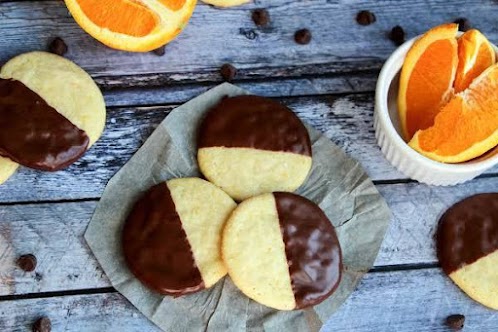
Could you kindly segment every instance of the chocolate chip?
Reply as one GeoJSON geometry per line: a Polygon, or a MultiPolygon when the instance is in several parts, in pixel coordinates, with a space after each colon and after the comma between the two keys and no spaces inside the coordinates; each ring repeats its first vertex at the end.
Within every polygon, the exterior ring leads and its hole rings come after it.
{"type": "Polygon", "coordinates": [[[296,32],[294,36],[295,42],[302,45],[307,44],[311,41],[312,37],[312,36],[311,32],[307,29],[301,29],[297,31],[296,32]]]}
{"type": "Polygon", "coordinates": [[[55,37],[57,38],[53,39],[49,46],[49,51],[60,56],[62,56],[67,53],[68,49],[67,45],[66,44],[60,37],[55,37]]]}
{"type": "Polygon", "coordinates": [[[460,314],[454,314],[456,315],[451,315],[446,318],[446,325],[452,329],[453,330],[457,331],[463,329],[465,321],[465,316],[460,314]]]}
{"type": "Polygon", "coordinates": [[[35,332],[50,332],[51,330],[51,322],[49,318],[47,317],[41,317],[35,322],[32,328],[32,331],[35,332]]]}
{"type": "Polygon", "coordinates": [[[235,77],[237,73],[237,70],[233,65],[226,63],[221,66],[220,73],[224,80],[228,82],[231,82],[235,77]]]}
{"type": "Polygon", "coordinates": [[[252,11],[252,19],[257,26],[265,26],[269,24],[270,18],[268,11],[265,9],[256,9],[252,11]]]}
{"type": "Polygon", "coordinates": [[[374,14],[371,12],[367,10],[363,10],[359,12],[358,12],[356,17],[357,23],[364,26],[372,24],[375,22],[376,22],[376,18],[374,14]]]}
{"type": "Polygon", "coordinates": [[[18,258],[17,260],[17,264],[23,271],[27,272],[31,272],[35,270],[37,264],[37,260],[35,256],[31,254],[26,254],[28,255],[23,255],[18,258]]]}
{"type": "Polygon", "coordinates": [[[466,31],[470,29],[471,29],[470,21],[466,18],[462,17],[461,18],[457,18],[454,22],[454,23],[458,24],[459,31],[465,32],[466,31]]]}
{"type": "Polygon", "coordinates": [[[163,56],[165,53],[165,46],[162,46],[152,51],[155,54],[159,56],[163,56]]]}
{"type": "Polygon", "coordinates": [[[389,39],[393,41],[395,45],[399,46],[405,42],[405,33],[402,27],[398,25],[392,28],[389,34],[389,39]]]}

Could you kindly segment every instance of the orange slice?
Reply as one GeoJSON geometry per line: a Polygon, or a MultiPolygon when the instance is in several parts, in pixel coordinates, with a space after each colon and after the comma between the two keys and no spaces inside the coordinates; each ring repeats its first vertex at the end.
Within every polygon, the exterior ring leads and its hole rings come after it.
{"type": "Polygon", "coordinates": [[[492,46],[483,34],[478,31],[479,30],[472,29],[463,34],[458,40],[458,64],[454,86],[456,92],[460,92],[466,89],[474,79],[480,75],[485,70],[496,62],[496,55],[492,46]]]}
{"type": "Polygon", "coordinates": [[[456,37],[458,29],[458,24],[444,24],[431,29],[415,42],[407,54],[401,72],[398,99],[398,109],[400,120],[404,135],[407,140],[411,139],[415,132],[421,129],[425,129],[433,125],[434,119],[440,109],[453,95],[453,86],[458,60],[457,52],[458,46],[456,37]]]}
{"type": "Polygon", "coordinates": [[[194,10],[197,0],[65,0],[66,5],[76,21],[85,31],[98,40],[108,46],[116,49],[139,52],[146,52],[159,48],[176,37],[186,25],[194,10]]]}
{"type": "Polygon", "coordinates": [[[436,117],[433,126],[425,130],[418,131],[409,143],[410,146],[420,153],[434,160],[447,163],[454,163],[463,162],[478,157],[498,145],[498,63],[487,69],[471,83],[468,89],[456,95],[448,104],[444,106],[436,117]]]}

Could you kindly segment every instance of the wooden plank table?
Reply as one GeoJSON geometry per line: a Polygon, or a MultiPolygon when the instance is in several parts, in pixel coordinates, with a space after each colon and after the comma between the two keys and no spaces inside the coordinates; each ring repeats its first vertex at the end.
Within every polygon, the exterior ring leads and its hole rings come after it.
{"type": "Polygon", "coordinates": [[[81,160],[66,170],[55,173],[42,173],[22,168],[10,181],[0,187],[0,331],[29,331],[32,323],[39,315],[51,317],[54,331],[160,331],[112,288],[84,240],[83,234],[106,183],[140,146],[171,109],[221,82],[218,70],[223,63],[231,63],[239,69],[235,84],[256,94],[278,98],[297,112],[300,117],[320,130],[349,154],[360,161],[392,209],[393,218],[374,268],[367,274],[351,297],[324,326],[323,331],[447,331],[442,322],[447,315],[457,313],[466,314],[466,331],[498,331],[498,314],[470,300],[440,271],[434,252],[433,232],[438,218],[444,210],[457,201],[472,194],[498,190],[498,167],[468,183],[453,187],[431,187],[411,181],[387,164],[375,142],[372,121],[375,81],[380,67],[396,46],[385,36],[394,25],[402,25],[409,39],[435,25],[465,16],[494,42],[498,42],[498,2],[490,0],[457,1],[437,0],[388,1],[362,0],[355,1],[333,0],[256,0],[254,4],[228,9],[218,9],[199,3],[190,23],[180,37],[167,46],[165,55],[127,53],[108,49],[84,33],[71,18],[62,1],[0,1],[0,65],[15,55],[28,51],[46,49],[49,40],[61,36],[69,46],[68,57],[86,69],[102,87],[108,106],[107,126],[104,135],[81,160]],[[34,252],[39,262],[35,273],[25,273],[15,267],[16,256],[34,252]],[[256,28],[250,17],[253,8],[268,8],[272,23],[266,28],[256,28]],[[359,26],[355,20],[356,13],[364,8],[376,13],[377,21],[369,26],[359,26]],[[297,45],[293,39],[294,31],[305,27],[311,30],[313,38],[309,45],[297,45]]]}

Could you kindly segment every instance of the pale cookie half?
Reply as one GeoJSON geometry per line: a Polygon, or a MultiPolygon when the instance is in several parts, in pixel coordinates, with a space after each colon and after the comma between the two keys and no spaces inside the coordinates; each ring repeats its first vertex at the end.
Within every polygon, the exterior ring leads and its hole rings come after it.
{"type": "Polygon", "coordinates": [[[198,163],[201,171],[208,180],[221,188],[235,199],[240,201],[253,196],[269,192],[278,191],[293,192],[305,181],[312,165],[312,153],[309,135],[304,125],[292,111],[283,105],[270,99],[256,96],[237,96],[223,99],[209,111],[200,126],[198,134],[198,163]]]}
{"type": "Polygon", "coordinates": [[[182,178],[168,181],[154,186],[139,199],[128,217],[123,230],[122,244],[125,259],[132,273],[142,282],[150,288],[162,294],[178,296],[199,291],[212,286],[226,274],[226,268],[221,258],[221,233],[227,218],[236,206],[235,202],[225,193],[207,181],[196,178],[182,178]]]}
{"type": "Polygon", "coordinates": [[[216,6],[221,7],[229,7],[241,5],[250,2],[250,0],[201,0],[205,3],[216,6]]]}
{"type": "Polygon", "coordinates": [[[438,258],[444,272],[466,293],[477,302],[498,311],[498,193],[488,193],[473,196],[459,202],[446,211],[440,220],[437,232],[437,248],[438,258]]]}
{"type": "Polygon", "coordinates": [[[19,165],[8,158],[0,157],[0,184],[2,184],[6,181],[14,174],[17,169],[19,165]]]}
{"type": "Polygon", "coordinates": [[[318,304],[332,294],[339,284],[342,272],[342,259],[340,246],[333,226],[320,208],[312,202],[298,195],[282,192],[277,192],[256,196],[244,201],[234,210],[224,229],[222,244],[222,254],[230,276],[237,287],[250,298],[264,305],[281,310],[300,309],[318,304]]]}
{"type": "MultiPolygon", "coordinates": [[[[99,89],[91,77],[82,69],[72,62],[62,57],[47,52],[31,52],[17,56],[6,63],[0,70],[0,79],[10,79],[20,82],[43,99],[48,104],[78,128],[86,133],[89,139],[88,148],[96,142],[102,133],[105,125],[106,111],[104,99],[99,89]]],[[[13,162],[0,158],[0,183],[7,179],[13,172],[13,162]]]]}

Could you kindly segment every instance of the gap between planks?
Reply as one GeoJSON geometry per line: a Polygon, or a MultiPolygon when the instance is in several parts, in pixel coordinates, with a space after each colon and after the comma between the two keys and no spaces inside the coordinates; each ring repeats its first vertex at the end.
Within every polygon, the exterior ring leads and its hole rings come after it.
{"type": "MultiPolygon", "coordinates": [[[[0,302],[47,298],[62,297],[70,296],[91,295],[99,294],[118,293],[118,291],[113,287],[104,287],[100,288],[79,289],[62,291],[42,292],[0,296],[0,302]]],[[[410,271],[426,269],[438,269],[440,265],[433,263],[435,264],[410,264],[394,265],[378,266],[371,269],[366,273],[386,273],[393,272],[410,271]]]]}
{"type": "Polygon", "coordinates": [[[8,295],[0,296],[0,302],[5,301],[13,301],[30,299],[34,299],[47,298],[69,296],[87,295],[100,294],[115,293],[118,291],[113,287],[106,287],[102,288],[81,289],[62,291],[44,292],[32,293],[13,295],[8,295]]]}
{"type": "MultiPolygon", "coordinates": [[[[101,197],[87,197],[89,198],[69,199],[40,200],[34,201],[29,200],[25,201],[0,202],[0,206],[11,206],[34,205],[51,204],[68,203],[91,202],[99,201],[101,197]]],[[[403,184],[415,184],[419,182],[411,179],[394,179],[392,180],[372,180],[373,184],[376,186],[396,185],[403,184]]],[[[491,173],[487,174],[483,174],[470,181],[491,178],[498,178],[498,173],[491,173]]]]}
{"type": "MultiPolygon", "coordinates": [[[[253,94],[273,98],[317,97],[327,95],[338,97],[353,94],[368,93],[373,94],[378,76],[378,71],[353,71],[348,73],[334,74],[305,75],[293,77],[264,79],[242,79],[238,77],[231,83],[253,94]]],[[[143,107],[177,105],[185,102],[225,82],[218,80],[213,80],[206,82],[167,84],[154,84],[147,86],[129,86],[116,88],[108,86],[97,80],[103,92],[108,108],[113,109],[121,107],[143,107]]]]}

